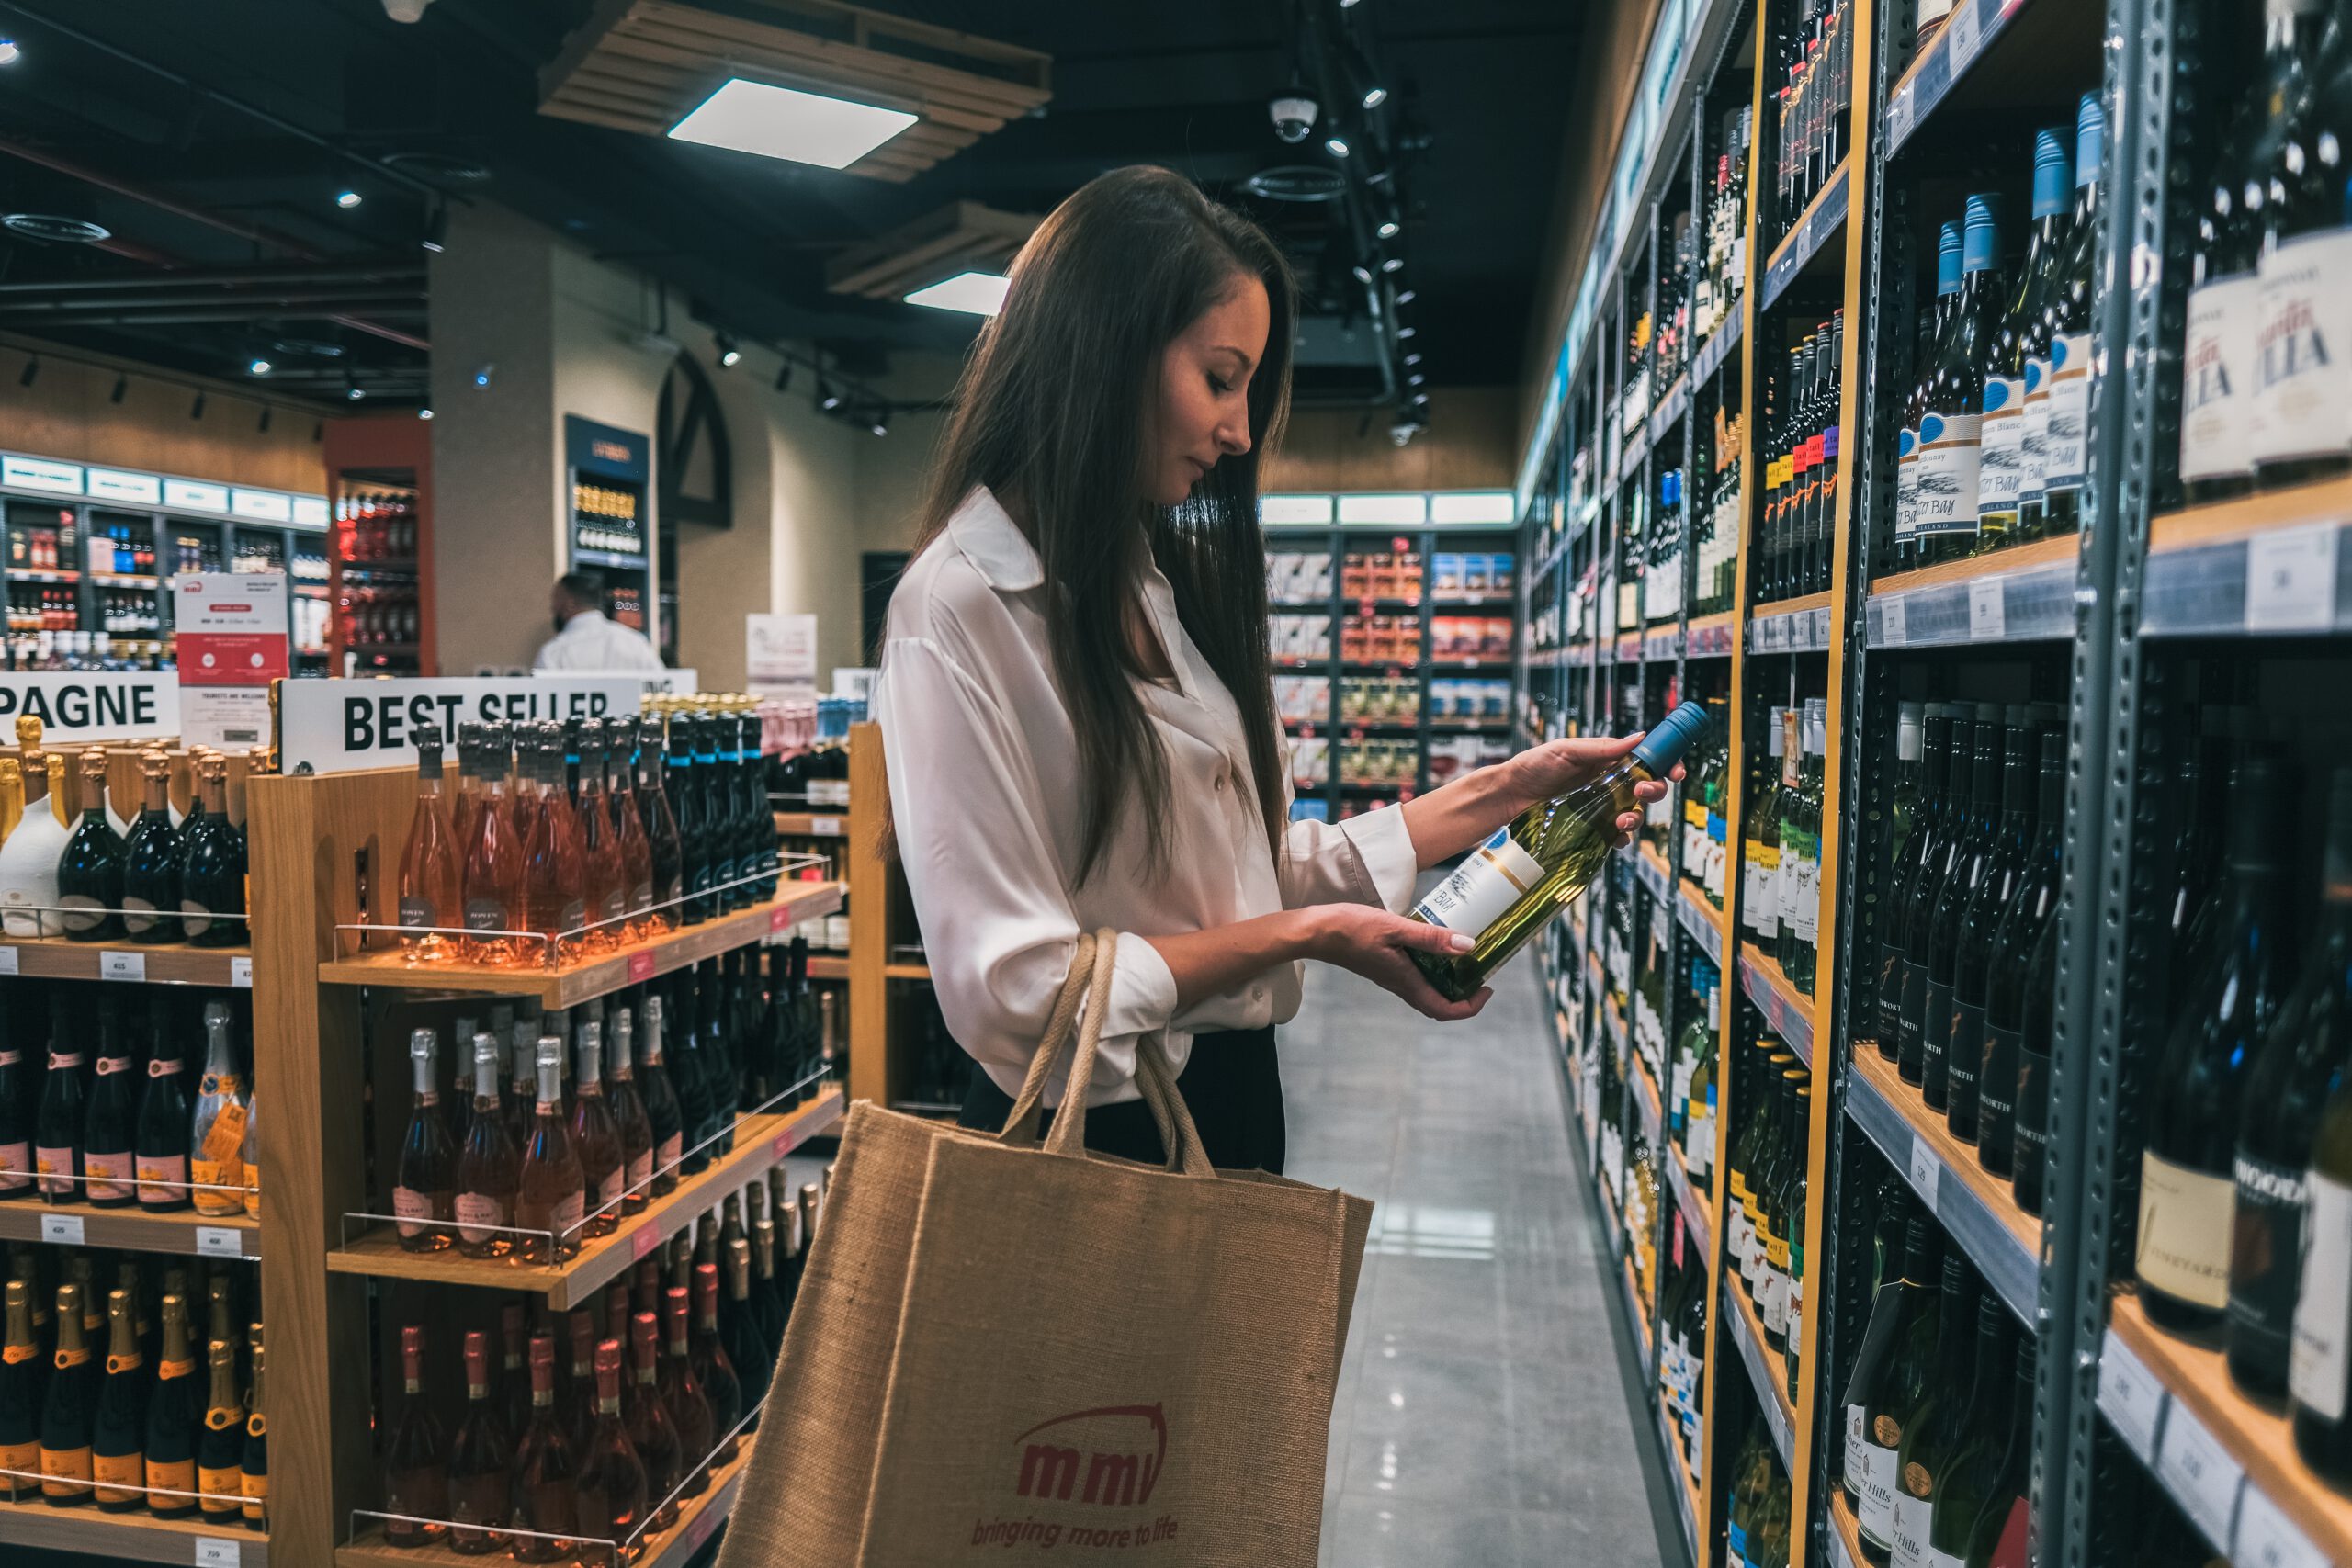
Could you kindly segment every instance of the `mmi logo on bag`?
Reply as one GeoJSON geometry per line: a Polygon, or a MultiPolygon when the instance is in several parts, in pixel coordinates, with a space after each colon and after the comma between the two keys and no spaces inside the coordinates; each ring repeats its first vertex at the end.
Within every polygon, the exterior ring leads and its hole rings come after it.
{"type": "MultiPolygon", "coordinates": [[[[1147,1506],[1165,1466],[1169,1429],[1161,1404],[1094,1407],[1050,1418],[1012,1438],[1008,1463],[1015,1495],[1041,1503],[1071,1502],[1114,1506],[1147,1506]]],[[[1175,1539],[1179,1523],[1171,1514],[1136,1525],[1114,1526],[1011,1517],[976,1524],[972,1545],[1054,1547],[1064,1543],[1104,1547],[1138,1547],[1175,1539]]]]}

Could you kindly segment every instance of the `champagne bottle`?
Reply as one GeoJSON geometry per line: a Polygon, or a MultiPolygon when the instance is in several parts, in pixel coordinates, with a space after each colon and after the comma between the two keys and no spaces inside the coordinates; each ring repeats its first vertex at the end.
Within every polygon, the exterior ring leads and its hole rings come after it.
{"type": "Polygon", "coordinates": [[[647,1494],[651,1505],[649,1529],[667,1529],[676,1522],[679,1511],[674,1493],[693,1458],[685,1453],[679,1430],[671,1416],[658,1386],[660,1329],[654,1314],[641,1312],[627,1318],[631,1335],[631,1375],[625,1388],[623,1401],[624,1425],[647,1476],[647,1494]]]}
{"type": "Polygon", "coordinates": [[[129,1292],[118,1289],[108,1293],[108,1352],[92,1422],[92,1466],[97,1506],[106,1512],[127,1512],[141,1507],[144,1483],[143,1443],[149,1382],[139,1343],[134,1304],[129,1292]]]}
{"type": "Polygon", "coordinates": [[[26,1025],[15,1021],[15,1009],[0,1005],[0,1201],[28,1199],[36,1194],[33,1143],[35,1109],[35,1080],[18,1033],[26,1025]]]}
{"type": "Polygon", "coordinates": [[[585,1193],[583,1170],[562,1118],[560,1077],[565,1045],[559,1036],[544,1037],[537,1045],[537,1096],[532,1133],[522,1156],[515,1194],[514,1225],[523,1234],[517,1252],[528,1262],[560,1262],[577,1255],[583,1228],[585,1193]]]}
{"type": "Polygon", "coordinates": [[[456,1167],[454,1210],[459,1249],[470,1258],[503,1258],[514,1251],[514,1227],[519,1157],[500,1111],[496,1041],[487,1033],[478,1033],[474,1038],[475,1077],[474,1115],[456,1167]]]}
{"type": "Polygon", "coordinates": [[[606,1066],[612,1117],[621,1152],[622,1214],[636,1214],[648,1208],[655,1158],[650,1109],[637,1084],[633,1056],[634,1023],[631,1008],[621,1007],[613,1011],[606,1066]]]}
{"type": "Polygon", "coordinates": [[[462,861],[451,804],[443,792],[442,733],[436,726],[418,726],[413,734],[419,759],[418,794],[400,870],[399,924],[413,933],[402,937],[404,953],[411,962],[442,961],[454,955],[455,946],[445,931],[461,921],[462,861]]]}
{"type": "Polygon", "coordinates": [[[142,807],[128,838],[123,859],[123,901],[125,934],[137,942],[176,942],[181,932],[177,913],[182,901],[181,881],[182,844],[170,818],[166,783],[167,764],[162,750],[141,751],[142,807]]]}
{"type": "Polygon", "coordinates": [[[242,1502],[240,1514],[247,1529],[266,1532],[267,1526],[269,1492],[264,1347],[257,1340],[252,1347],[251,1375],[244,1439],[240,1458],[242,1502]]]}
{"type": "Polygon", "coordinates": [[[626,1541],[638,1533],[649,1503],[647,1474],[622,1425],[620,1388],[623,1355],[619,1340],[606,1337],[596,1345],[594,1354],[595,1420],[585,1450],[576,1488],[579,1532],[585,1540],[626,1541]]]}
{"type": "Polygon", "coordinates": [[[447,1436],[424,1391],[424,1329],[409,1324],[401,1332],[401,1363],[403,1394],[400,1409],[390,1429],[383,1451],[385,1539],[391,1545],[403,1548],[440,1542],[447,1534],[449,1501],[447,1436]]]}
{"type": "Polygon", "coordinates": [[[40,1455],[40,1430],[44,1392],[40,1371],[40,1347],[35,1334],[31,1307],[31,1287],[23,1279],[8,1280],[5,1294],[5,1337],[0,1337],[0,1500],[27,1503],[39,1495],[40,1455]]]}
{"type": "Polygon", "coordinates": [[[568,1134],[581,1169],[584,1193],[585,1215],[582,1235],[586,1237],[606,1236],[617,1231],[627,1173],[621,1134],[608,1107],[603,1079],[605,1051],[600,1022],[589,1019],[579,1026],[575,1090],[568,1134]]]}
{"type": "Polygon", "coordinates": [[[40,752],[43,723],[28,713],[15,720],[25,793],[22,818],[0,845],[0,931],[16,940],[54,937],[62,932],[58,870],[70,832],[57,813],[62,794],[64,758],[40,752]]]}
{"type": "Polygon", "coordinates": [[[2320,930],[2303,962],[2301,978],[2282,1002],[2249,1069],[2233,1165],[2234,1193],[2226,1323],[2227,1359],[2233,1379],[2244,1388],[2273,1398],[2285,1392],[2293,1318],[2310,1208],[2305,1177],[2326,1100],[2352,1064],[2352,768],[2339,768],[2333,775],[2328,813],[2320,930]]]}
{"type": "MultiPolygon", "coordinates": [[[[465,1335],[462,1352],[466,1383],[466,1410],[450,1444],[446,1468],[450,1525],[446,1541],[451,1551],[467,1555],[484,1555],[506,1544],[502,1528],[507,1524],[511,1504],[512,1444],[491,1394],[488,1335],[473,1330],[465,1335]]],[[[495,808],[486,802],[484,811],[495,808]]]]}
{"type": "Polygon", "coordinates": [[[189,1161],[190,1111],[182,1083],[184,1066],[177,1031],[157,1030],[137,1118],[135,1139],[136,1196],[141,1210],[158,1213],[187,1209],[190,1204],[189,1161]]]}
{"type": "Polygon", "coordinates": [[[2233,783],[2227,871],[2211,957],[2184,996],[2152,1081],[2142,1163],[2135,1268],[2143,1305],[2153,1321],[2179,1333],[2218,1327],[2226,1308],[2230,1267],[2234,1144],[2244,1112],[2246,1062],[2271,1025],[2285,987],[2284,914],[2277,828],[2283,818],[2283,781],[2278,765],[2257,751],[2242,757],[2233,783]]]}
{"type": "Polygon", "coordinates": [[[712,1464],[731,1462],[740,1449],[740,1426],[751,1402],[742,1372],[736,1365],[720,1333],[718,1301],[720,1291],[718,1265],[708,1261],[695,1263],[693,1275],[693,1330],[690,1342],[690,1359],[695,1381],[710,1404],[713,1431],[712,1464]]]}
{"type": "Polygon", "coordinates": [[[56,1295],[56,1347],[44,1396],[40,1432],[39,1450],[42,1499],[54,1506],[74,1506],[89,1500],[94,1475],[92,1450],[96,1385],[85,1332],[82,1285],[69,1282],[59,1287],[56,1295]]]}
{"type": "Polygon", "coordinates": [[[197,806],[181,830],[180,903],[182,931],[191,944],[209,947],[243,945],[248,940],[245,921],[247,858],[245,838],[227,816],[226,759],[208,754],[198,762],[197,806]]]}
{"type": "Polygon", "coordinates": [[[197,1366],[190,1337],[186,1295],[167,1291],[162,1301],[162,1337],[155,1380],[147,1405],[143,1448],[149,1513],[160,1517],[179,1517],[197,1508],[196,1435],[201,1417],[196,1389],[197,1366]]]}
{"type": "MultiPolygon", "coordinates": [[[[411,1043],[413,1096],[412,1114],[401,1146],[391,1206],[401,1247],[410,1252],[443,1251],[453,1245],[458,1155],[441,1114],[435,1063],[437,1035],[431,1027],[413,1030],[411,1043]]],[[[459,1088],[471,1082],[470,1070],[459,1088]]],[[[461,1020],[460,1039],[468,1037],[461,1020]]]]}
{"type": "Polygon", "coordinates": [[[224,1001],[207,1002],[202,1014],[207,1042],[207,1059],[190,1126],[192,1199],[197,1213],[209,1217],[235,1214],[243,1211],[243,1190],[247,1179],[242,1156],[251,1099],[238,1067],[238,1057],[231,1034],[231,1010],[224,1001]]]}
{"type": "Polygon", "coordinates": [[[86,942],[107,941],[121,936],[125,845],[107,813],[106,783],[107,761],[104,750],[94,748],[84,751],[78,763],[83,817],[62,852],[56,872],[63,934],[70,940],[86,942]]]}
{"type": "Polygon", "coordinates": [[[1494,972],[1598,874],[1617,840],[1616,818],[1636,808],[1634,784],[1666,777],[1707,727],[1704,705],[1684,702],[1623,760],[1566,795],[1532,806],[1487,839],[1458,869],[1413,908],[1413,917],[1474,939],[1470,951],[1450,955],[1416,953],[1413,960],[1441,994],[1459,1002],[1476,994],[1494,972]]]}
{"type": "Polygon", "coordinates": [[[642,1089],[652,1151],[650,1196],[664,1196],[676,1190],[683,1155],[683,1111],[664,1058],[663,1032],[665,1003],[662,996],[650,994],[643,998],[643,1016],[646,1021],[641,1064],[642,1089]]]}
{"type": "Polygon", "coordinates": [[[236,1344],[231,1339],[216,1337],[209,1341],[207,1354],[210,1378],[210,1389],[197,1445],[197,1469],[200,1512],[208,1519],[228,1520],[242,1515],[243,1482],[242,1463],[246,1412],[238,1392],[236,1344]]]}
{"type": "Polygon", "coordinates": [[[555,1342],[550,1335],[533,1336],[528,1349],[530,1382],[529,1416],[514,1458],[513,1551],[517,1560],[530,1564],[570,1560],[574,1547],[567,1537],[578,1528],[574,1490],[581,1461],[566,1425],[559,1414],[555,1398],[555,1342]]]}
{"type": "Polygon", "coordinates": [[[137,1201],[136,1180],[134,1073],[136,1059],[122,1029],[119,997],[108,987],[98,996],[98,1023],[95,1080],[87,1100],[81,1143],[85,1179],[82,1198],[97,1208],[126,1208],[137,1201]]]}

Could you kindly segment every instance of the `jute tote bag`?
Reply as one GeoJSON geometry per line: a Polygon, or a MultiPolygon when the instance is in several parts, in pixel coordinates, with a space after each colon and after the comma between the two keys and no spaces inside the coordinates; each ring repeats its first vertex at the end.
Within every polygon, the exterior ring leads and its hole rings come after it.
{"type": "Polygon", "coordinates": [[[1083,938],[1006,1129],[990,1136],[858,1103],[848,1113],[828,1207],[804,1276],[718,1568],[933,1568],[957,1562],[1134,1562],[1154,1568],[1308,1568],[1317,1559],[1329,1413],[1372,1207],[1367,1201],[1259,1173],[1214,1173],[1155,1039],[1139,1052],[1138,1084],[1171,1153],[1165,1169],[1087,1154],[1082,1126],[1117,935],[1083,938]],[[1038,1097],[1081,1012],[1068,1094],[1042,1147],[1038,1097]]]}

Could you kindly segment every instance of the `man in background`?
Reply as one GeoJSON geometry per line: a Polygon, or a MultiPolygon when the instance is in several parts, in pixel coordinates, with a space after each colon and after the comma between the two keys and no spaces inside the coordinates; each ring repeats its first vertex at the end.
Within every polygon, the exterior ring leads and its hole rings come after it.
{"type": "Polygon", "coordinates": [[[660,671],[665,666],[644,634],[611,620],[603,613],[603,581],[593,572],[571,572],[559,579],[551,591],[550,608],[557,634],[540,647],[534,666],[541,671],[660,671]]]}

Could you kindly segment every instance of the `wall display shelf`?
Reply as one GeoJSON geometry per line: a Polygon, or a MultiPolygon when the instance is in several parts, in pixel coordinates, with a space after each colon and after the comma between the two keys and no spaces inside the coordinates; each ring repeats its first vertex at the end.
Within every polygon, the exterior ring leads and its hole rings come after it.
{"type": "Polygon", "coordinates": [[[2143,635],[2168,637],[2340,634],[2352,629],[2352,479],[2339,479],[2165,513],[2151,519],[2142,618],[2143,635]]]}
{"type": "Polygon", "coordinates": [[[268,1537],[243,1529],[237,1521],[198,1517],[163,1518],[133,1514],[105,1514],[91,1506],[62,1509],[40,1502],[14,1503],[0,1500],[0,1545],[141,1563],[166,1564],[177,1568],[267,1568],[272,1560],[268,1537]]]}
{"type": "Polygon", "coordinates": [[[253,955],[247,947],[197,947],[179,942],[141,945],[85,942],[62,938],[0,940],[0,973],[58,979],[123,981],[233,988],[253,987],[253,955]]]}
{"type": "Polygon", "coordinates": [[[2018,545],[1987,555],[1874,579],[1866,608],[1868,645],[1872,650],[2072,638],[2075,627],[2078,541],[2069,536],[2018,545]]]}
{"type": "Polygon", "coordinates": [[[1804,273],[1829,251],[1846,225],[1849,204],[1850,170],[1843,163],[1828,175],[1825,184],[1770,259],[1763,274],[1760,306],[1767,310],[1776,303],[1801,274],[1804,273]]]}
{"type": "Polygon", "coordinates": [[[1679,1149],[1668,1148],[1666,1163],[1669,1184],[1687,1227],[1690,1243],[1698,1248],[1704,1268],[1712,1270],[1716,1261],[1712,1241],[1713,1225],[1708,1200],[1691,1183],[1684,1159],[1679,1149]]]}
{"type": "Polygon", "coordinates": [[[242,1213],[220,1216],[198,1215],[192,1210],[152,1213],[136,1208],[99,1207],[81,1201],[54,1203],[13,1202],[0,1205],[0,1239],[198,1257],[253,1259],[260,1256],[261,1227],[256,1217],[242,1213]]]}
{"type": "Polygon", "coordinates": [[[1783,1465],[1793,1469],[1797,1462],[1794,1433],[1796,1419],[1782,1382],[1778,1357],[1771,1351],[1747,1291],[1732,1284],[1720,1292],[1730,1302],[1726,1321],[1758,1405],[1783,1465]]]}
{"type": "Polygon", "coordinates": [[[1814,1059],[1814,999],[1801,992],[1791,983],[1776,959],[1744,942],[1737,959],[1741,990],[1759,1011],[1767,1027],[1810,1068],[1814,1059]]]}

